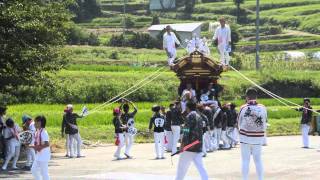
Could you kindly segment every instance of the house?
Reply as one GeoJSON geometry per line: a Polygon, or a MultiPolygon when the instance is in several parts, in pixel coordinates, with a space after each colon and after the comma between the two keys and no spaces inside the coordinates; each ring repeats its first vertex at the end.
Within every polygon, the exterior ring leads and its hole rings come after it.
{"type": "Polygon", "coordinates": [[[157,37],[162,30],[166,28],[167,25],[169,25],[173,28],[172,29],[176,31],[178,38],[180,38],[181,42],[184,47],[186,47],[186,43],[185,40],[188,39],[190,40],[191,39],[193,34],[196,34],[199,38],[201,34],[201,27],[202,23],[201,22],[199,23],[190,23],[174,24],[170,24],[152,25],[152,26],[148,28],[148,31],[152,37],[157,38],[157,37]]]}

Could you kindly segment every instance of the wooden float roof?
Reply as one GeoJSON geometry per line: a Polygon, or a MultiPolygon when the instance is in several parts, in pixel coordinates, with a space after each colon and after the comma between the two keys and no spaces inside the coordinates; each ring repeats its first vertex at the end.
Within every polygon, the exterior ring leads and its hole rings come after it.
{"type": "Polygon", "coordinates": [[[196,50],[189,55],[179,58],[177,63],[173,66],[173,70],[177,75],[180,79],[188,79],[197,77],[201,78],[218,79],[220,78],[220,75],[223,71],[223,66],[209,57],[206,56],[200,52],[196,50]]]}

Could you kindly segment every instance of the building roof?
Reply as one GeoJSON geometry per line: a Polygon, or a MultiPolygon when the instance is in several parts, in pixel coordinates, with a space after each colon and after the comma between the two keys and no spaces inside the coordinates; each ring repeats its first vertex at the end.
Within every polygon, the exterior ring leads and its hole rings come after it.
{"type": "Polygon", "coordinates": [[[167,24],[153,25],[147,29],[149,30],[147,31],[161,31],[168,25],[170,25],[171,26],[173,30],[183,32],[192,32],[200,26],[202,25],[201,21],[200,23],[189,23],[173,24],[167,24]]]}

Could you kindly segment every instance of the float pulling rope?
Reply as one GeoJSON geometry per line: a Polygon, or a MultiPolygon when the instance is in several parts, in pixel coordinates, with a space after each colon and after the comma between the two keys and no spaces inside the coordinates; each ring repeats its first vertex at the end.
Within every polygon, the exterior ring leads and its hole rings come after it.
{"type": "Polygon", "coordinates": [[[137,84],[133,87],[130,88],[114,97],[110,99],[106,102],[101,105],[98,106],[92,110],[90,114],[97,111],[99,109],[103,108],[112,104],[120,99],[125,97],[135,92],[151,82],[155,79],[159,77],[161,74],[162,73],[158,71],[160,71],[165,67],[161,67],[163,68],[160,68],[155,72],[151,75],[147,77],[143,80],[138,83],[138,85],[137,84]],[[138,88],[134,89],[132,88],[136,87],[138,88]],[[143,82],[147,80],[149,81],[145,82],[143,82]],[[127,91],[129,93],[125,94],[127,91]],[[132,89],[134,90],[131,91],[130,90],[132,89]],[[139,84],[143,83],[142,85],[139,84]],[[140,85],[139,87],[136,86],[140,85]],[[150,78],[152,79],[149,79],[150,78]]]}
{"type": "Polygon", "coordinates": [[[98,109],[108,103],[115,99],[118,99],[118,97],[134,88],[138,86],[142,83],[150,78],[156,74],[164,68],[165,67],[162,67],[157,70],[158,71],[153,72],[153,73],[142,80],[138,82],[138,83],[131,87],[119,94],[113,97],[107,101],[102,104],[97,106],[90,111],[96,111],[94,110],[98,109]]]}
{"type": "Polygon", "coordinates": [[[293,108],[290,105],[284,102],[285,101],[291,104],[292,105],[297,106],[297,107],[312,111],[313,112],[319,115],[320,115],[320,113],[312,109],[307,108],[295,103],[281,97],[273,93],[262,87],[249,78],[239,71],[230,65],[229,66],[230,68],[236,72],[241,76],[252,84],[257,87],[265,93],[273,98],[277,100],[281,103],[290,108],[293,108]]]}

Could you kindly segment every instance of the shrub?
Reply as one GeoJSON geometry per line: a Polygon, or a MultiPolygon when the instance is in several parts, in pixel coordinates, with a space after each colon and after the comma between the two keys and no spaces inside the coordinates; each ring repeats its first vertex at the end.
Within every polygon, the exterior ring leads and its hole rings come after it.
{"type": "Polygon", "coordinates": [[[73,45],[85,44],[88,40],[89,38],[89,34],[84,31],[83,29],[76,25],[73,25],[69,30],[69,32],[67,36],[67,40],[66,38],[68,44],[73,45]]]}
{"type": "Polygon", "coordinates": [[[242,57],[240,56],[239,55],[239,54],[234,53],[232,57],[234,58],[231,58],[230,65],[237,69],[238,70],[240,70],[242,67],[242,60],[241,62],[242,57]]]}
{"type": "Polygon", "coordinates": [[[160,24],[160,19],[158,14],[154,14],[152,17],[152,21],[151,25],[155,25],[160,24]]]}
{"type": "Polygon", "coordinates": [[[238,26],[232,24],[230,25],[231,31],[231,37],[232,41],[231,44],[233,51],[236,49],[236,46],[235,46],[238,41],[239,43],[240,38],[241,40],[241,35],[238,29],[238,26]]]}
{"type": "Polygon", "coordinates": [[[211,22],[206,22],[202,24],[201,29],[202,32],[207,31],[208,31],[209,27],[209,23],[211,22]]]}
{"type": "Polygon", "coordinates": [[[113,53],[112,51],[109,57],[111,59],[119,60],[117,59],[119,59],[119,55],[117,51],[113,51],[113,53]]]}
{"type": "Polygon", "coordinates": [[[69,10],[75,14],[75,16],[73,19],[74,21],[78,23],[87,21],[88,20],[92,19],[101,15],[102,15],[102,13],[99,1],[97,0],[76,0],[74,5],[70,6],[69,9],[69,10]]]}
{"type": "Polygon", "coordinates": [[[130,16],[126,17],[125,17],[123,21],[122,19],[122,24],[124,24],[127,29],[132,28],[134,27],[135,23],[130,16]]]}
{"type": "Polygon", "coordinates": [[[90,34],[80,27],[76,25],[72,25],[70,29],[69,28],[69,32],[67,35],[67,40],[66,38],[67,44],[72,45],[80,45],[86,44],[94,46],[98,46],[100,43],[97,35],[93,33],[90,33],[90,34]]]}
{"type": "Polygon", "coordinates": [[[150,49],[155,48],[159,48],[161,47],[161,43],[154,38],[152,38],[149,34],[143,33],[132,33],[132,32],[128,35],[126,35],[126,39],[123,34],[119,35],[113,35],[109,41],[108,44],[110,46],[122,47],[123,46],[127,47],[142,48],[146,48],[150,49]]]}
{"type": "Polygon", "coordinates": [[[88,44],[94,46],[98,46],[100,43],[97,35],[93,33],[90,33],[88,40],[88,44]]]}

